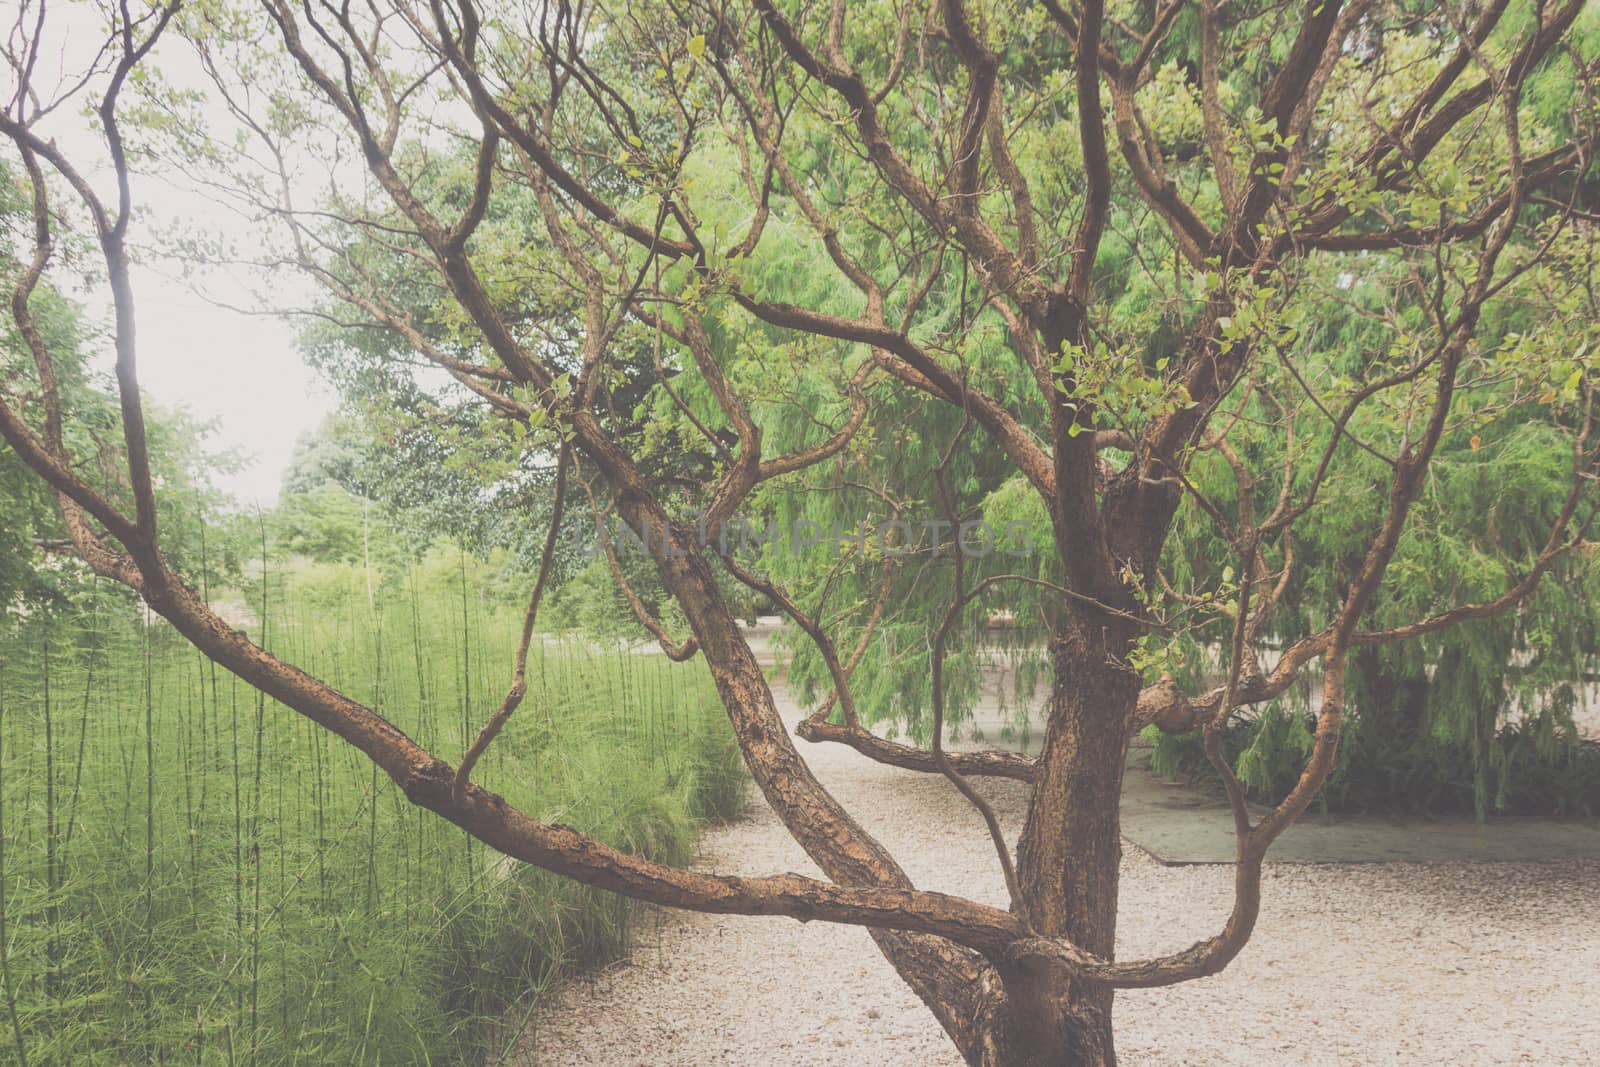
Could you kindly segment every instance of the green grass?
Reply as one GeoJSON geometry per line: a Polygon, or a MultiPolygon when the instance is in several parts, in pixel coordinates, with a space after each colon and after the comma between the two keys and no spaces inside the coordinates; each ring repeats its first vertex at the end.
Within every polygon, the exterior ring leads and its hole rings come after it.
{"type": "MultiPolygon", "coordinates": [[[[34,618],[0,643],[0,1063],[402,1064],[494,1062],[513,1019],[570,971],[619,957],[629,946],[630,903],[506,861],[433,815],[415,809],[356,752],[205,662],[164,624],[131,623],[129,604],[103,590],[65,618],[34,618]]],[[[547,639],[531,651],[528,698],[474,776],[539,819],[575,825],[630,851],[675,863],[689,859],[701,820],[730,816],[738,804],[744,772],[704,666],[547,639]]],[[[453,760],[504,692],[525,582],[501,580],[487,564],[439,555],[379,579],[356,567],[307,566],[272,576],[250,634],[383,713],[435,752],[453,760]]]]}

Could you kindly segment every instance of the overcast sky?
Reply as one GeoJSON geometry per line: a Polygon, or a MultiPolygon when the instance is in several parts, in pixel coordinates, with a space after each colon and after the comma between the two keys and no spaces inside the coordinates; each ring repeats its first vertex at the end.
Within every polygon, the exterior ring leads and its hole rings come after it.
{"type": "MultiPolygon", "coordinates": [[[[216,476],[220,487],[238,497],[243,504],[273,502],[297,437],[317,424],[336,405],[336,397],[295,351],[293,324],[278,317],[229,309],[264,307],[260,292],[282,291],[285,279],[250,274],[247,269],[184,280],[179,265],[150,254],[156,234],[180,222],[233,241],[251,242],[250,225],[241,216],[182,187],[181,176],[136,175],[132,188],[137,221],[130,231],[136,263],[132,272],[137,318],[139,379],[149,397],[162,405],[185,407],[197,418],[217,421],[216,446],[243,450],[252,461],[237,474],[216,476]]],[[[49,118],[46,131],[88,173],[111,203],[104,139],[79,108],[63,108],[49,118]]],[[[92,4],[52,6],[46,36],[54,46],[44,50],[41,62],[51,57],[64,66],[82,65],[84,52],[100,40],[99,18],[92,4]]],[[[201,83],[200,67],[185,42],[169,33],[149,60],[178,82],[201,83]]],[[[98,319],[109,323],[109,293],[102,288],[75,294],[98,319]]],[[[109,371],[112,359],[109,336],[97,362],[109,371]]]]}
{"type": "MultiPolygon", "coordinates": [[[[337,400],[295,350],[292,325],[274,317],[248,314],[220,307],[198,296],[187,284],[165,277],[162,271],[146,266],[135,269],[139,340],[139,377],[149,395],[162,404],[182,405],[197,417],[219,420],[213,444],[244,449],[253,461],[236,475],[218,475],[217,482],[244,502],[272,503],[298,435],[317,424],[337,400]]],[[[246,302],[252,297],[231,278],[213,286],[246,302]]]]}

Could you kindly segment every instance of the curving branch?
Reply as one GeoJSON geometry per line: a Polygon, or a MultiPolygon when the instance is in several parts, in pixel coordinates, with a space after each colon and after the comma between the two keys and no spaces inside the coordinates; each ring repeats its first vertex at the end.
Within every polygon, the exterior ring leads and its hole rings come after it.
{"type": "Polygon", "coordinates": [[[512,682],[500,705],[471,742],[456,769],[453,788],[458,799],[463,796],[475,765],[520,705],[526,693],[526,673],[528,653],[534,631],[539,606],[552,564],[565,504],[566,482],[570,457],[569,447],[564,442],[558,456],[550,522],[525,614],[519,641],[514,652],[512,682]]]}

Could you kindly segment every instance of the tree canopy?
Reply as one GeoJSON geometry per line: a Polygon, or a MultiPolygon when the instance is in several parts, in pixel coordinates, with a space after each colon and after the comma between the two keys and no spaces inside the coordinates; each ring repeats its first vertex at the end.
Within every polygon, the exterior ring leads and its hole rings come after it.
{"type": "Polygon", "coordinates": [[[34,371],[0,393],[0,430],[20,461],[51,488],[72,545],[96,571],[130,585],[207,655],[363,751],[413,799],[512,857],[658,904],[863,924],[973,1064],[1113,1063],[1113,992],[1213,974],[1243,950],[1259,910],[1264,853],[1330,780],[1348,707],[1433,669],[1438,706],[1503,683],[1496,665],[1518,664],[1527,694],[1549,691],[1584,657],[1594,498],[1593,17],[1581,0],[1471,4],[961,3],[750,3],[301,5],[266,2],[114,10],[100,69],[67,90],[92,96],[116,185],[97,183],[42,132],[59,100],[31,81],[43,30],[19,33],[11,57],[24,82],[0,122],[28,179],[33,231],[16,270],[13,317],[34,371]],[[538,565],[507,691],[463,753],[428,751],[371,709],[256,646],[209,611],[169,552],[138,387],[128,232],[137,167],[188,174],[259,221],[261,240],[232,255],[321,284],[308,341],[398,456],[415,456],[412,503],[444,523],[509,522],[538,565]],[[563,516],[583,516],[625,601],[674,658],[704,657],[758,787],[827,877],[734,878],[651,863],[517,810],[471,782],[472,767],[525,697],[527,645],[562,542],[563,516]],[[1226,789],[1238,833],[1236,901],[1216,936],[1147,960],[1116,960],[1118,801],[1128,739],[1148,727],[1191,733],[1226,789]],[[922,891],[809,773],[736,620],[735,586],[779,607],[805,639],[795,670],[820,699],[797,733],[948,778],[983,814],[1011,898],[1003,908],[922,891]],[[71,216],[94,232],[114,303],[123,486],[83,476],[41,311],[59,220],[71,216]],[[1019,620],[1049,694],[1040,755],[947,752],[944,728],[972,692],[976,623],[1002,607],[1019,620]],[[1301,762],[1267,814],[1256,818],[1222,740],[1233,722],[1301,686],[1316,688],[1301,762]],[[989,773],[1031,782],[1029,817],[1014,848],[968,777],[989,773]],[[888,740],[868,728],[885,715],[915,719],[926,747],[888,740]],[[201,85],[184,83],[167,47],[196,57],[201,85]]]}

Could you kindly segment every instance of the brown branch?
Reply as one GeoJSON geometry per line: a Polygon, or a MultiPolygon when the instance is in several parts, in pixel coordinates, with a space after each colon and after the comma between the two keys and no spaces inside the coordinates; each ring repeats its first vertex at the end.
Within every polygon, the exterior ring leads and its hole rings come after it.
{"type": "Polygon", "coordinates": [[[459,801],[469,781],[472,769],[520,705],[526,693],[526,673],[527,659],[542,594],[551,570],[565,503],[566,482],[570,457],[570,447],[564,442],[558,456],[550,522],[525,614],[519,642],[514,653],[512,682],[499,707],[480,730],[464,754],[456,770],[453,788],[459,801]]]}
{"type": "MultiPolygon", "coordinates": [[[[682,662],[692,658],[699,650],[698,640],[691,636],[680,643],[673,638],[627,580],[622,570],[612,541],[605,528],[605,518],[611,511],[601,511],[591,485],[584,480],[585,492],[589,499],[591,513],[602,552],[615,583],[624,596],[638,621],[651,633],[669,659],[675,662],[682,662]]],[[[648,547],[652,535],[647,525],[640,533],[648,547]]],[[[667,539],[668,533],[664,525],[658,532],[662,540],[667,539]]]]}
{"type": "MultiPolygon", "coordinates": [[[[965,569],[962,549],[958,544],[953,556],[953,592],[951,601],[934,635],[931,652],[930,696],[932,715],[932,761],[958,791],[979,813],[985,824],[1004,876],[1013,915],[1027,915],[1025,901],[1008,844],[992,805],[979,794],[947,757],[943,745],[945,702],[943,679],[944,660],[950,629],[975,594],[965,590],[965,569]]],[[[957,446],[972,423],[968,418],[953,436],[934,472],[937,490],[946,520],[953,528],[960,529],[960,518],[949,483],[948,468],[957,446]]]]}

